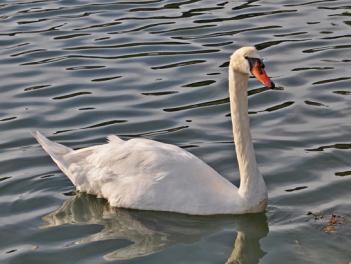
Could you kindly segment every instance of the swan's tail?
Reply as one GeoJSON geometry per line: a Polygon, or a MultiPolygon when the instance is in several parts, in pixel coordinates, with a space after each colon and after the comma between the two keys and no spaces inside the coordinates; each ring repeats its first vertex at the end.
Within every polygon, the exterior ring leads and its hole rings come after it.
{"type": "Polygon", "coordinates": [[[48,139],[38,131],[32,133],[38,142],[42,147],[50,156],[53,160],[64,173],[68,176],[67,169],[67,163],[65,157],[65,156],[73,151],[74,150],[70,148],[58,143],[56,143],[48,139]]]}

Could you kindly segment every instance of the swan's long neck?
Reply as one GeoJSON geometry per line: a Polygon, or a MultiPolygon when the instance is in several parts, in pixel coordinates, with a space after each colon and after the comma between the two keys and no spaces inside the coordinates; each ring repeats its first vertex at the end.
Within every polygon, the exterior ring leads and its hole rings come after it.
{"type": "Polygon", "coordinates": [[[248,113],[248,99],[247,95],[248,75],[237,72],[231,67],[229,67],[229,92],[230,98],[231,116],[233,128],[233,133],[239,169],[240,175],[240,185],[239,192],[242,197],[255,203],[255,200],[266,199],[267,195],[266,187],[263,178],[258,169],[253,146],[251,137],[248,113]]]}

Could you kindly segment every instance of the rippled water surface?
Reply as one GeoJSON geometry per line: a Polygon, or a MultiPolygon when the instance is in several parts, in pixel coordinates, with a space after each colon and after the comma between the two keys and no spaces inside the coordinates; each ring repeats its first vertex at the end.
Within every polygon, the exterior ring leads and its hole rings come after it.
{"type": "Polygon", "coordinates": [[[289,1],[247,1],[163,0],[135,1],[77,1],[6,0],[0,2],[0,233],[0,263],[273,263],[349,263],[351,259],[351,8],[349,0],[289,1]],[[242,45],[256,45],[265,59],[267,70],[277,85],[276,90],[265,90],[254,78],[249,81],[249,103],[251,126],[258,162],[268,186],[270,199],[267,214],[220,217],[194,217],[172,214],[110,209],[104,200],[82,194],[76,194],[72,185],[33,139],[30,132],[38,129],[50,138],[76,149],[105,142],[105,135],[116,134],[125,138],[144,137],[178,145],[197,155],[235,184],[239,183],[232,139],[227,88],[227,74],[228,58],[233,51],[242,45]]]}

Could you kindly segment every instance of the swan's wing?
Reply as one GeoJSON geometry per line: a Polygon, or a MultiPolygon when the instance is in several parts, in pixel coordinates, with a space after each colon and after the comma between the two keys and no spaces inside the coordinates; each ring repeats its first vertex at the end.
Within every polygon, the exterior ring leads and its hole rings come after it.
{"type": "Polygon", "coordinates": [[[173,211],[196,214],[203,214],[210,210],[217,210],[223,211],[223,207],[232,206],[233,195],[237,194],[237,189],[228,181],[222,177],[208,165],[190,153],[176,146],[162,143],[156,141],[138,138],[125,141],[115,136],[110,136],[107,144],[71,151],[53,159],[58,164],[65,164],[64,168],[60,167],[71,180],[78,190],[93,194],[108,199],[112,206],[130,208],[152,210],[173,211]]]}

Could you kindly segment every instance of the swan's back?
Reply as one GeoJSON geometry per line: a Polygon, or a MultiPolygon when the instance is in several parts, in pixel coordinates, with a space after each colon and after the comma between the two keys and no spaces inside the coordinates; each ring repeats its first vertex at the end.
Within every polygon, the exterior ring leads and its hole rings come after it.
{"type": "Polygon", "coordinates": [[[237,188],[202,161],[190,153],[176,146],[162,143],[147,139],[137,138],[125,141],[115,136],[108,136],[109,143],[77,150],[73,150],[54,142],[50,141],[38,132],[34,135],[38,141],[49,154],[60,168],[70,179],[78,190],[106,198],[112,206],[128,208],[148,210],[169,211],[193,214],[212,214],[235,213],[241,209],[237,188]]]}

